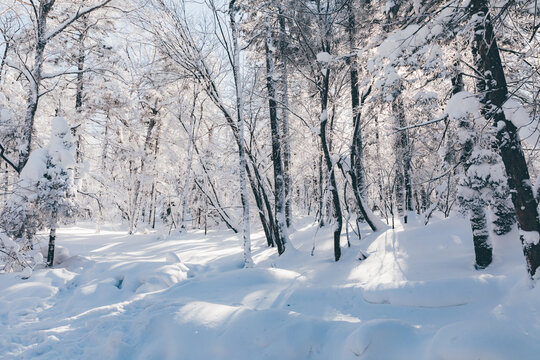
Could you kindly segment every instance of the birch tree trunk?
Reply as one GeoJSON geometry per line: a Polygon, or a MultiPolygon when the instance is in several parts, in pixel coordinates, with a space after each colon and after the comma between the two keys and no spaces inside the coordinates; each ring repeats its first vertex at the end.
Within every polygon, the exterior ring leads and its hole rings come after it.
{"type": "Polygon", "coordinates": [[[136,230],[139,220],[139,216],[142,199],[142,193],[144,182],[146,162],[149,160],[154,129],[156,124],[157,109],[152,109],[152,115],[149,121],[144,146],[144,154],[141,160],[141,166],[138,174],[135,174],[137,177],[134,188],[133,198],[132,202],[129,228],[129,235],[133,234],[136,230]]]}
{"type": "Polygon", "coordinates": [[[238,43],[238,32],[236,20],[237,9],[236,0],[229,1],[229,13],[232,39],[233,65],[233,75],[235,87],[237,120],[239,155],[239,174],[240,180],[241,200],[243,212],[242,220],[243,224],[243,234],[244,266],[247,268],[254,266],[251,254],[250,225],[249,212],[249,203],[246,178],[246,169],[247,163],[246,158],[244,136],[243,101],[242,80],[240,74],[240,49],[238,43]]]}

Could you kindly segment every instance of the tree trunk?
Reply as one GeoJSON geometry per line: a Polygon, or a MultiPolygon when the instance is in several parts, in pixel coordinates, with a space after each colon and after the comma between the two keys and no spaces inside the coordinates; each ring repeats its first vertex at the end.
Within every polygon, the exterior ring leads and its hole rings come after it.
{"type": "Polygon", "coordinates": [[[46,36],[47,26],[47,17],[53,6],[55,1],[40,2],[36,19],[36,42],[33,67],[29,81],[29,90],[26,107],[26,111],[24,123],[24,130],[22,136],[19,153],[18,168],[20,172],[28,160],[31,150],[32,142],[32,138],[34,130],[34,120],[38,105],[40,85],[42,78],[42,70],[44,58],[44,53],[47,42],[46,36]]]}
{"type": "Polygon", "coordinates": [[[56,236],[57,218],[57,214],[56,210],[52,210],[52,218],[49,236],[48,250],[47,257],[47,265],[48,267],[52,267],[54,262],[55,242],[56,236]]]}
{"type": "Polygon", "coordinates": [[[129,235],[133,234],[136,230],[138,224],[140,208],[141,207],[143,182],[145,175],[144,173],[145,169],[146,161],[149,160],[148,157],[152,141],[153,130],[156,124],[155,116],[157,115],[157,110],[153,109],[153,114],[149,121],[144,147],[144,154],[141,160],[141,164],[140,169],[138,174],[136,173],[137,178],[135,184],[133,196],[133,201],[131,211],[129,229],[129,235]]]}
{"type": "Polygon", "coordinates": [[[48,248],[47,261],[47,265],[48,267],[52,267],[54,262],[55,242],[56,236],[56,228],[51,228],[50,230],[48,248]]]}
{"type": "Polygon", "coordinates": [[[243,235],[244,267],[253,267],[253,261],[251,255],[250,222],[249,215],[249,202],[247,190],[246,175],[246,168],[247,164],[245,151],[244,136],[243,102],[242,79],[240,75],[240,48],[238,44],[238,31],[236,21],[237,7],[236,0],[229,1],[229,12],[232,40],[232,53],[233,57],[232,60],[234,84],[235,84],[236,104],[237,121],[239,153],[239,174],[240,180],[241,200],[243,212],[243,235]]]}
{"type": "MultiPolygon", "coordinates": [[[[352,107],[353,125],[354,130],[353,134],[351,151],[356,155],[351,158],[351,166],[356,178],[356,190],[359,194],[362,200],[366,201],[365,184],[365,172],[363,164],[363,145],[361,123],[361,103],[360,94],[358,86],[359,78],[358,71],[358,67],[355,56],[351,56],[346,59],[350,69],[351,103],[352,107]]],[[[349,44],[349,50],[352,54],[357,43],[356,36],[356,21],[354,11],[354,0],[349,0],[347,8],[348,10],[348,24],[347,28],[349,44]]]]}
{"type": "Polygon", "coordinates": [[[476,261],[475,266],[476,269],[485,269],[492,261],[492,246],[489,237],[489,232],[487,228],[486,214],[484,208],[476,205],[471,211],[470,218],[470,222],[473,235],[473,241],[476,261]]]}
{"type": "Polygon", "coordinates": [[[280,45],[280,54],[282,62],[282,87],[281,91],[282,103],[282,137],[281,141],[283,152],[283,172],[285,203],[285,214],[287,227],[290,227],[292,223],[292,187],[290,173],[290,145],[289,122],[289,116],[288,79],[288,60],[287,47],[288,49],[286,30],[286,19],[280,6],[278,11],[279,15],[280,37],[279,41],[280,45]]]}
{"type": "Polygon", "coordinates": [[[270,25],[270,20],[267,12],[265,19],[266,31],[266,41],[265,45],[266,55],[266,69],[267,71],[266,82],[268,94],[270,120],[272,143],[272,158],[274,174],[274,188],[275,208],[278,236],[282,244],[286,244],[288,241],[287,226],[285,210],[285,200],[284,179],[282,163],[280,135],[277,113],[276,93],[274,81],[275,70],[273,49],[272,32],[270,25]]]}
{"type": "MultiPolygon", "coordinates": [[[[412,188],[410,172],[411,170],[411,153],[407,131],[399,131],[396,135],[395,145],[396,161],[396,204],[398,215],[402,217],[405,224],[408,222],[408,212],[413,211],[412,198],[412,188]]],[[[405,111],[401,96],[401,89],[392,103],[392,111],[395,118],[395,124],[396,128],[403,128],[407,126],[405,115],[405,111]]]]}
{"type": "Polygon", "coordinates": [[[340,239],[342,227],[342,218],[343,218],[335,174],[334,170],[334,166],[328,146],[326,130],[328,119],[328,101],[329,81],[330,69],[326,67],[323,71],[320,94],[321,98],[320,135],[324,158],[327,170],[329,174],[329,190],[332,196],[333,212],[333,216],[335,221],[333,235],[334,233],[334,256],[335,262],[339,260],[341,256],[340,239]]]}
{"type": "Polygon", "coordinates": [[[498,148],[504,164],[520,231],[520,237],[529,273],[532,278],[540,264],[540,225],[538,217],[537,203],[532,190],[528,168],[522,148],[517,128],[505,115],[501,109],[508,97],[508,91],[502,63],[493,30],[487,0],[472,0],[470,7],[471,16],[476,16],[472,52],[476,67],[479,73],[485,76],[477,82],[477,88],[483,104],[482,112],[486,119],[492,122],[497,131],[496,137],[498,148]]]}

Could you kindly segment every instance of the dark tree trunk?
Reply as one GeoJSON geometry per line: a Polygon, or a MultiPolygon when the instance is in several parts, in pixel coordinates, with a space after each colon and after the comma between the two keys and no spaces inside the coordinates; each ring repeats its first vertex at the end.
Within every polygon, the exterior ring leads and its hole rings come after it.
{"type": "Polygon", "coordinates": [[[292,222],[292,187],[290,173],[290,143],[289,124],[288,93],[288,56],[287,51],[288,47],[286,29],[286,19],[281,8],[278,8],[279,18],[280,34],[279,38],[280,52],[282,63],[282,95],[282,137],[281,141],[283,152],[283,173],[285,200],[285,214],[287,227],[290,227],[292,222]]]}
{"type": "MultiPolygon", "coordinates": [[[[351,151],[350,156],[351,165],[350,173],[353,191],[357,204],[357,225],[360,220],[366,220],[373,231],[377,231],[377,228],[368,216],[364,207],[366,201],[365,182],[365,174],[363,162],[363,145],[361,123],[361,99],[358,85],[359,79],[357,63],[355,57],[347,57],[346,61],[350,68],[351,103],[353,119],[353,131],[351,151]]],[[[347,28],[349,44],[349,50],[352,54],[357,41],[356,36],[357,25],[354,10],[355,0],[349,0],[347,4],[348,20],[347,28]]]]}
{"type": "Polygon", "coordinates": [[[9,52],[10,44],[8,41],[7,37],[4,34],[4,52],[2,56],[2,60],[0,62],[0,84],[1,84],[3,72],[4,67],[6,63],[8,52],[9,52]]]}
{"type": "Polygon", "coordinates": [[[335,262],[339,260],[341,256],[340,240],[342,227],[342,218],[343,218],[339,196],[334,168],[328,145],[327,138],[326,129],[328,121],[328,105],[329,77],[330,71],[328,67],[322,77],[320,94],[321,98],[321,113],[320,136],[326,167],[329,174],[329,190],[332,197],[333,215],[335,222],[333,236],[334,234],[334,256],[335,262]]]}
{"type": "MultiPolygon", "coordinates": [[[[78,39],[77,76],[77,80],[75,102],[75,107],[76,111],[79,116],[78,120],[81,121],[74,131],[75,146],[76,152],[76,162],[79,164],[83,162],[83,158],[82,139],[81,135],[82,129],[82,120],[79,115],[82,113],[84,82],[84,74],[83,74],[85,62],[85,50],[84,43],[86,35],[86,29],[82,29],[80,33],[78,39]]],[[[87,16],[83,16],[83,26],[86,26],[87,20],[87,16]]],[[[77,172],[76,176],[80,175],[77,172]]],[[[78,169],[75,170],[78,172],[78,169]]]]}
{"type": "MultiPolygon", "coordinates": [[[[411,172],[411,151],[407,131],[400,131],[396,136],[395,148],[397,165],[396,170],[396,205],[399,216],[402,216],[405,224],[408,222],[408,212],[413,211],[412,198],[412,188],[410,172],[411,172]]],[[[405,115],[405,111],[401,96],[401,88],[392,104],[392,110],[393,114],[396,119],[396,128],[403,128],[407,126],[405,115]]]]}
{"type": "Polygon", "coordinates": [[[267,69],[266,82],[268,95],[272,145],[272,158],[274,174],[274,190],[275,208],[278,238],[281,244],[285,244],[288,242],[286,217],[285,210],[285,200],[284,177],[282,163],[280,132],[277,115],[276,93],[274,79],[275,70],[274,61],[273,46],[269,15],[267,14],[265,19],[266,27],[266,41],[265,45],[266,57],[266,71],[267,69]]]}
{"type": "Polygon", "coordinates": [[[470,7],[470,14],[477,17],[474,29],[474,38],[472,50],[476,68],[480,74],[484,74],[484,78],[477,81],[477,88],[483,104],[483,115],[498,129],[496,137],[497,145],[505,167],[516,213],[518,224],[521,231],[520,236],[529,274],[533,277],[540,264],[540,244],[538,240],[540,233],[540,225],[538,217],[537,203],[531,186],[529,172],[516,126],[506,118],[504,113],[501,109],[508,97],[508,91],[502,63],[493,30],[487,0],[472,0],[470,7]]]}
{"type": "Polygon", "coordinates": [[[47,261],[47,265],[48,267],[52,267],[54,262],[55,242],[56,236],[56,228],[51,228],[50,230],[48,248],[47,261]]]}
{"type": "Polygon", "coordinates": [[[48,267],[52,267],[54,263],[55,242],[56,236],[57,218],[57,214],[56,210],[53,210],[52,214],[52,218],[49,236],[48,250],[47,257],[47,265],[48,267]]]}
{"type": "Polygon", "coordinates": [[[24,123],[24,128],[21,145],[19,153],[18,168],[20,172],[28,160],[31,150],[32,142],[32,138],[34,130],[34,120],[38,105],[40,86],[42,79],[42,70],[44,59],[44,53],[47,43],[46,33],[47,29],[47,21],[48,15],[52,8],[55,2],[54,0],[46,1],[40,3],[36,17],[36,43],[34,51],[34,64],[31,74],[33,79],[29,80],[29,89],[26,107],[26,111],[24,123]]]}
{"type": "Polygon", "coordinates": [[[478,269],[483,269],[492,263],[492,247],[489,238],[489,233],[487,227],[486,215],[483,207],[478,206],[471,209],[470,222],[473,235],[473,241],[475,253],[475,261],[476,259],[475,268],[478,269]]]}
{"type": "MultiPolygon", "coordinates": [[[[490,265],[492,261],[492,247],[489,238],[489,232],[487,228],[487,220],[485,211],[481,204],[473,203],[469,213],[469,219],[473,237],[473,242],[475,254],[475,269],[483,269],[490,265]]],[[[465,142],[461,144],[461,153],[459,159],[463,167],[465,175],[470,166],[468,162],[474,147],[473,137],[469,136],[465,142]]],[[[464,90],[464,86],[461,73],[458,68],[458,64],[455,64],[456,68],[456,73],[452,80],[452,92],[454,95],[464,90]]],[[[470,122],[465,119],[459,121],[458,126],[462,132],[469,133],[473,132],[470,122]]],[[[448,161],[452,161],[454,156],[447,154],[448,161]]],[[[447,152],[449,153],[455,150],[450,148],[447,152]]],[[[447,190],[449,190],[450,182],[447,186],[447,190]]],[[[447,200],[449,195],[448,193],[447,200]]]]}

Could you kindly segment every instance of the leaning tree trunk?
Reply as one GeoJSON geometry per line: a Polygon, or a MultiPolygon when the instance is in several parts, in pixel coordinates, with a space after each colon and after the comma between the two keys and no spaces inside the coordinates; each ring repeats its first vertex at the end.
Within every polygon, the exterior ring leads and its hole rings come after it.
{"type": "Polygon", "coordinates": [[[475,64],[479,74],[484,74],[484,78],[477,80],[477,89],[482,98],[483,107],[482,111],[485,118],[493,122],[494,126],[497,130],[496,138],[499,151],[505,167],[520,232],[520,238],[527,264],[529,275],[534,276],[540,264],[540,223],[538,217],[537,202],[533,193],[528,169],[517,128],[504,114],[502,107],[509,95],[503,67],[493,29],[487,0],[472,0],[470,7],[470,15],[475,17],[474,36],[472,51],[475,64]]]}

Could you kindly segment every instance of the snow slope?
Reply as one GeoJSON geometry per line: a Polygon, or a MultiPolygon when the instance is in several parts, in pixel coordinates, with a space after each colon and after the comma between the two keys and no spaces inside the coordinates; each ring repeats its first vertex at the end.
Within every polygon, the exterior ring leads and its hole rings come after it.
{"type": "Polygon", "coordinates": [[[255,269],[243,269],[239,237],[227,231],[213,231],[206,236],[200,231],[163,236],[158,233],[126,235],[125,229],[111,227],[97,235],[89,225],[61,230],[57,243],[66,248],[64,261],[53,269],[36,270],[30,279],[24,281],[16,274],[0,274],[0,359],[370,359],[384,360],[409,359],[537,359],[540,352],[540,290],[528,280],[519,244],[512,235],[495,240],[494,264],[484,271],[474,271],[471,236],[466,222],[459,219],[439,220],[426,227],[415,223],[379,234],[370,234],[360,241],[355,240],[338,263],[332,261],[331,229],[316,230],[307,218],[296,223],[293,244],[282,257],[277,257],[275,249],[267,249],[261,233],[253,233],[255,269]],[[361,249],[370,256],[360,263],[356,256],[361,249]],[[309,256],[315,239],[315,256],[309,256]]]}

